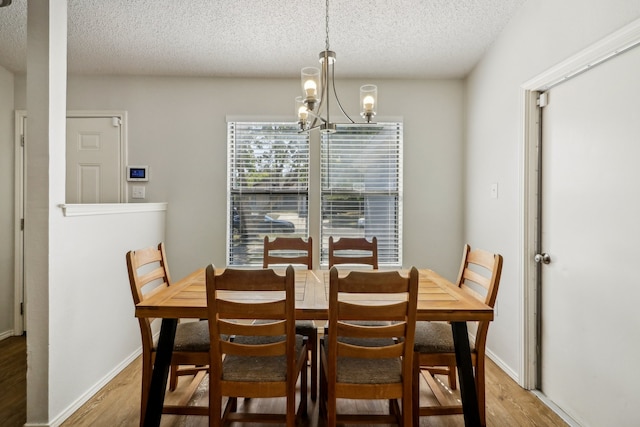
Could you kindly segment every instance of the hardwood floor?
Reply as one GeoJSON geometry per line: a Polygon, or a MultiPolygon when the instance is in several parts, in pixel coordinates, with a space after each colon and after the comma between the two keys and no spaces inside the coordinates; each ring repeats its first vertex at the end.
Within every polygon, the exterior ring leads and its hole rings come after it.
{"type": "MultiPolygon", "coordinates": [[[[567,426],[562,420],[531,393],[521,388],[489,359],[487,365],[487,426],[492,427],[537,426],[544,427],[567,426]]],[[[63,423],[61,427],[81,426],[94,427],[137,426],[139,418],[141,363],[138,359],[124,370],[75,413],[63,423]]],[[[0,342],[0,424],[4,427],[22,427],[26,419],[26,346],[24,337],[13,337],[0,342]]],[[[163,416],[162,427],[204,427],[208,425],[207,417],[183,416],[163,416]]],[[[462,415],[435,417],[421,417],[420,426],[444,427],[456,427],[464,425],[462,415]]],[[[384,411],[387,405],[383,402],[370,404],[366,402],[347,401],[341,403],[344,410],[350,411],[356,408],[369,411],[384,411]]],[[[257,399],[245,404],[252,406],[259,405],[261,410],[271,410],[278,411],[283,408],[283,399],[257,399]]],[[[326,424],[318,417],[318,405],[309,399],[309,417],[306,426],[313,427],[321,427],[326,424]]],[[[206,403],[208,396],[205,379],[198,389],[194,403],[206,403]]],[[[181,388],[185,388],[188,378],[181,378],[177,392],[167,394],[169,399],[177,399],[181,388]]],[[[425,386],[421,388],[421,398],[425,404],[431,398],[429,388],[425,386]]],[[[453,400],[459,396],[458,390],[451,394],[453,400]]],[[[239,410],[243,410],[245,403],[240,402],[239,410]]]]}
{"type": "Polygon", "coordinates": [[[22,336],[20,337],[10,337],[0,341],[0,425],[10,427],[23,426],[26,420],[26,373],[27,369],[26,352],[26,337],[22,336]]]}

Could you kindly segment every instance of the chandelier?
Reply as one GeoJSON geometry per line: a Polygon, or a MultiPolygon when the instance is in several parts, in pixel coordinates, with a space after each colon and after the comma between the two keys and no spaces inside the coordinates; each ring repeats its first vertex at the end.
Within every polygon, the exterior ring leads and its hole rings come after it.
{"type": "MultiPolygon", "coordinates": [[[[329,48],[329,0],[326,0],[325,29],[326,33],[325,44],[325,50],[319,53],[319,61],[321,65],[321,69],[314,67],[306,67],[301,70],[301,79],[303,95],[296,97],[296,105],[295,109],[298,119],[298,125],[301,132],[318,129],[323,133],[332,133],[336,131],[336,124],[330,121],[330,96],[332,92],[338,107],[350,123],[355,123],[344,110],[336,93],[334,77],[334,64],[336,60],[336,53],[329,48]]],[[[369,84],[360,87],[360,99],[361,115],[369,124],[376,113],[377,103],[377,86],[369,84]]]]}

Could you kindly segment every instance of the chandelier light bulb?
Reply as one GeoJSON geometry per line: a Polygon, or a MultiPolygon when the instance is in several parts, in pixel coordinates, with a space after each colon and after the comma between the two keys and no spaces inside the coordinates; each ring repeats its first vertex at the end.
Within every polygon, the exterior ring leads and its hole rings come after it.
{"type": "Polygon", "coordinates": [[[374,96],[368,95],[364,97],[363,102],[363,107],[365,112],[369,112],[369,113],[373,111],[373,109],[375,101],[373,97],[374,96]]]}
{"type": "Polygon", "coordinates": [[[317,94],[317,86],[314,80],[307,80],[304,84],[304,88],[306,96],[311,98],[315,98],[317,94]]]}
{"type": "Polygon", "coordinates": [[[300,120],[305,121],[307,120],[308,116],[308,111],[306,107],[302,106],[298,109],[298,116],[300,120]]]}

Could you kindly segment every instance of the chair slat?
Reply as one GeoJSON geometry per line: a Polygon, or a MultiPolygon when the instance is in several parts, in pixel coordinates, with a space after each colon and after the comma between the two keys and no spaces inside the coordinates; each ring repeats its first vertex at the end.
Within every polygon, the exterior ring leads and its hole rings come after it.
{"type": "Polygon", "coordinates": [[[339,336],[350,337],[387,338],[402,336],[406,334],[406,323],[397,323],[386,325],[371,326],[348,323],[340,321],[337,324],[337,332],[339,336]]]}
{"type": "Polygon", "coordinates": [[[138,276],[138,282],[143,286],[150,283],[154,281],[161,280],[166,283],[165,276],[165,270],[161,265],[151,271],[138,276]]]}
{"type": "Polygon", "coordinates": [[[381,301],[372,301],[372,305],[367,305],[355,304],[351,302],[339,301],[338,304],[342,314],[340,318],[351,320],[362,320],[366,319],[371,320],[405,320],[408,302],[403,302],[392,304],[389,303],[385,304],[381,301]]]}
{"type": "Polygon", "coordinates": [[[227,355],[252,356],[252,357],[265,356],[275,356],[286,355],[286,341],[282,341],[274,343],[264,344],[241,344],[231,341],[219,341],[221,351],[227,355]]]}
{"type": "MultiPolygon", "coordinates": [[[[218,306],[219,314],[222,318],[233,319],[255,319],[259,318],[274,319],[282,319],[282,314],[286,308],[286,301],[281,300],[279,301],[268,302],[252,303],[248,311],[248,304],[240,301],[229,301],[221,299],[218,299],[218,306]]],[[[251,291],[255,291],[256,289],[252,287],[251,291]]]]}
{"type": "Polygon", "coordinates": [[[378,359],[399,358],[404,355],[404,344],[396,344],[388,346],[376,347],[369,347],[357,346],[346,343],[338,342],[337,353],[339,357],[348,357],[366,359],[378,359]]]}
{"type": "Polygon", "coordinates": [[[268,336],[286,335],[286,331],[285,327],[286,323],[282,321],[272,323],[258,324],[243,324],[221,320],[219,322],[219,329],[221,334],[230,335],[242,335],[249,336],[253,335],[268,336]]]}
{"type": "Polygon", "coordinates": [[[479,273],[469,269],[465,269],[463,276],[465,282],[471,281],[480,285],[486,289],[490,286],[491,281],[491,277],[484,276],[479,273]]]}

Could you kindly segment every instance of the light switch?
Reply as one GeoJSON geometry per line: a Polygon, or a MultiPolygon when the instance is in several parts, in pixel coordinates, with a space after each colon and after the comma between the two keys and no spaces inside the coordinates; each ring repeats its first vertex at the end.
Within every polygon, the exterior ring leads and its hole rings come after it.
{"type": "Polygon", "coordinates": [[[492,182],[490,191],[491,195],[491,198],[496,199],[498,198],[498,183],[493,183],[492,182]]]}
{"type": "Polygon", "coordinates": [[[133,186],[132,189],[132,199],[144,199],[145,197],[145,187],[143,186],[133,186]]]}

